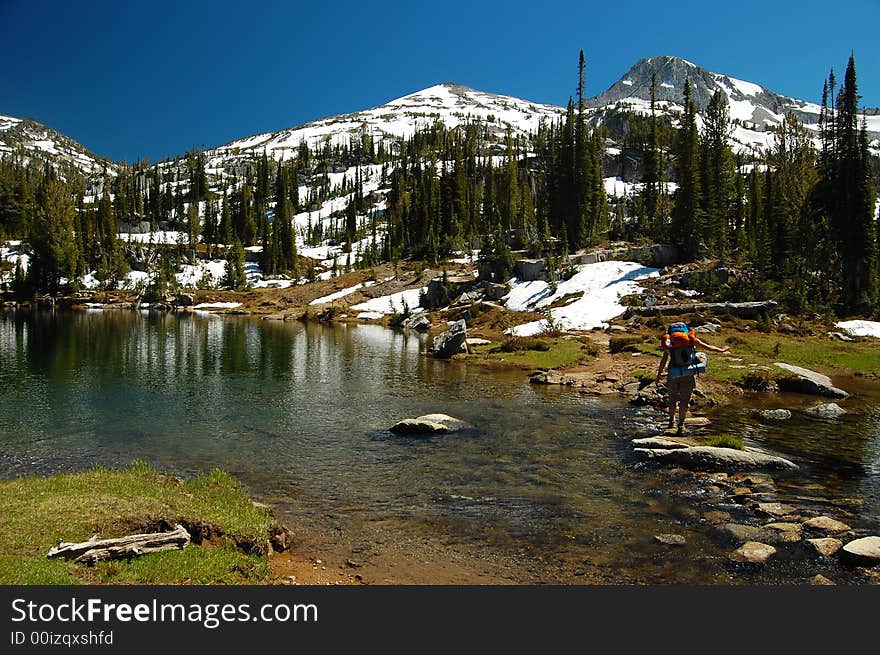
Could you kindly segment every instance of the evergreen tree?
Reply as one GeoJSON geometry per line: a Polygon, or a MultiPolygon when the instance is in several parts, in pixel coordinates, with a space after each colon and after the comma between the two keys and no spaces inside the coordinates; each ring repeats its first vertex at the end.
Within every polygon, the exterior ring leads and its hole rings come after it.
{"type": "Polygon", "coordinates": [[[696,120],[696,109],[691,96],[692,90],[689,80],[686,80],[684,90],[684,110],[678,131],[675,152],[675,162],[679,186],[675,194],[673,211],[671,219],[670,234],[672,241],[679,249],[681,255],[686,259],[693,259],[704,251],[699,239],[703,232],[703,211],[701,207],[701,191],[699,138],[696,120]]]}

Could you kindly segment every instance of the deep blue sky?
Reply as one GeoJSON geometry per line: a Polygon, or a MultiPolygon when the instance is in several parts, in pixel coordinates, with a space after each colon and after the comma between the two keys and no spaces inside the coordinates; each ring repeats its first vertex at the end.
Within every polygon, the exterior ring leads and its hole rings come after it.
{"type": "Polygon", "coordinates": [[[290,127],[320,117],[367,108],[444,81],[546,103],[563,104],[575,92],[579,49],[586,51],[588,96],[604,91],[642,57],[669,54],[683,57],[708,69],[764,85],[779,93],[818,102],[823,81],[832,66],[841,78],[850,52],[854,51],[859,85],[865,106],[880,107],[880,0],[852,0],[830,4],[811,0],[763,2],[551,1],[490,0],[434,2],[311,1],[307,2],[152,0],[148,2],[0,0],[0,114],[33,118],[73,138],[97,154],[114,160],[161,159],[198,146],[214,147],[243,136],[290,127]]]}

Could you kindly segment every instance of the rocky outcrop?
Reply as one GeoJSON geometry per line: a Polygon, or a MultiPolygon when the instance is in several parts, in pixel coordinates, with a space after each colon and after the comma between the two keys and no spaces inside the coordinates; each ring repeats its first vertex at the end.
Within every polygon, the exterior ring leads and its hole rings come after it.
{"type": "Polygon", "coordinates": [[[776,362],[775,365],[793,375],[777,379],[777,385],[780,390],[806,394],[818,395],[836,398],[845,398],[849,396],[847,392],[834,386],[829,377],[811,370],[789,364],[776,362]]]}
{"type": "Polygon", "coordinates": [[[435,358],[448,359],[457,354],[468,352],[466,343],[467,335],[467,326],[464,320],[452,322],[449,329],[435,337],[432,343],[431,352],[435,358]]]}
{"type": "Polygon", "coordinates": [[[431,323],[426,313],[417,313],[405,320],[402,326],[403,328],[422,332],[426,332],[430,329],[431,323]]]}
{"type": "Polygon", "coordinates": [[[467,423],[454,417],[444,414],[427,414],[415,418],[403,419],[391,427],[390,431],[397,434],[422,435],[442,434],[459,431],[468,427],[467,423]]]}
{"type": "Polygon", "coordinates": [[[672,464],[698,470],[759,469],[763,468],[776,469],[798,469],[797,465],[786,459],[752,450],[739,450],[709,446],[695,446],[679,449],[647,449],[637,448],[633,451],[643,459],[672,464]]]}

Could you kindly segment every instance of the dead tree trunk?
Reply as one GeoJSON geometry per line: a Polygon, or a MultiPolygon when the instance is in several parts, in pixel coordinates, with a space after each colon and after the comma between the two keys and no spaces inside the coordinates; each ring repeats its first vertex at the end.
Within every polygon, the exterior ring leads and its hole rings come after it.
{"type": "Polygon", "coordinates": [[[184,527],[178,524],[173,531],[162,533],[134,534],[117,538],[100,540],[95,535],[87,541],[78,543],[62,542],[48,551],[47,558],[61,557],[74,560],[75,562],[92,564],[98,560],[109,559],[121,559],[150,553],[184,548],[190,542],[190,535],[184,527]]]}
{"type": "Polygon", "coordinates": [[[701,312],[720,314],[728,314],[742,318],[753,318],[764,312],[774,309],[777,305],[777,301],[769,300],[768,301],[733,303],[729,302],[721,303],[699,303],[668,305],[655,305],[651,307],[628,307],[624,317],[629,317],[633,315],[647,316],[672,315],[701,312]]]}

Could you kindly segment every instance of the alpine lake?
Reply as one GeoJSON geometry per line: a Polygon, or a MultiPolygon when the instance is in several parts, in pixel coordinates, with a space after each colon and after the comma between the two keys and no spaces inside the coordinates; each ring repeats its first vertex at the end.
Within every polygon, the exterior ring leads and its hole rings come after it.
{"type": "MultiPolygon", "coordinates": [[[[0,312],[0,478],[122,466],[138,459],[181,478],[218,467],[236,475],[253,499],[269,504],[305,543],[355,559],[361,567],[388,556],[411,563],[392,582],[433,583],[430,573],[419,572],[419,562],[453,563],[458,576],[442,581],[577,584],[801,584],[819,573],[842,585],[875,582],[861,569],[815,555],[800,543],[782,548],[768,564],[758,567],[734,563],[727,555],[737,547],[718,533],[725,522],[758,525],[774,520],[731,498],[736,481],[638,461],[629,441],[641,431],[664,420],[655,409],[633,407],[617,397],[594,397],[563,387],[530,384],[523,370],[497,371],[464,362],[436,360],[427,355],[425,336],[376,326],[265,321],[245,317],[113,310],[0,312]],[[431,413],[450,414],[470,424],[465,431],[427,437],[394,435],[388,428],[401,419],[431,413]],[[679,535],[681,546],[658,542],[656,535],[679,535]]],[[[844,417],[823,420],[796,411],[790,420],[767,424],[753,417],[756,407],[786,407],[783,394],[748,401],[749,406],[727,406],[711,413],[712,426],[799,464],[796,472],[761,472],[749,480],[760,502],[792,506],[803,519],[824,514],[846,523],[857,536],[880,533],[880,398],[871,391],[853,389],[844,417]]]]}

